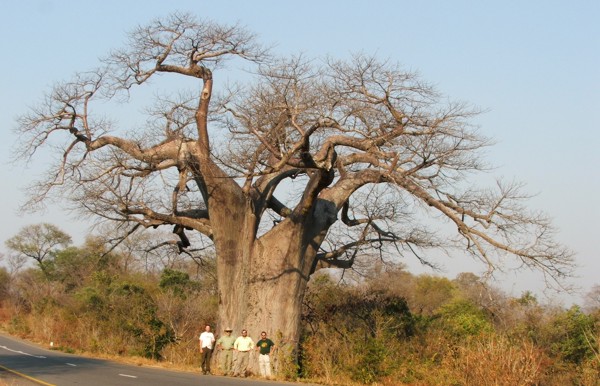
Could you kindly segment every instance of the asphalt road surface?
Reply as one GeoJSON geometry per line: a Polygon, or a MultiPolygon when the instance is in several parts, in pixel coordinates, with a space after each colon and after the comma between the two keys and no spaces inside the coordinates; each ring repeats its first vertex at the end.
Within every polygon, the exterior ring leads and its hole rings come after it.
{"type": "Polygon", "coordinates": [[[206,375],[191,372],[175,371],[146,367],[121,364],[104,360],[81,357],[56,351],[43,349],[35,345],[0,333],[0,378],[6,385],[23,386],[39,385],[52,386],[69,386],[74,385],[97,386],[177,386],[181,385],[232,386],[266,386],[291,385],[289,383],[206,375]]]}

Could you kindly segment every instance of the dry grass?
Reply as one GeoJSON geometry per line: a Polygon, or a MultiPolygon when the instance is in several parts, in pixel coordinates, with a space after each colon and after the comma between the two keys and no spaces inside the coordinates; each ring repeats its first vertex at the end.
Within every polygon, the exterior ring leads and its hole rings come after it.
{"type": "Polygon", "coordinates": [[[476,340],[472,343],[457,348],[455,357],[449,359],[449,365],[455,367],[457,371],[457,375],[464,385],[499,386],[513,386],[538,385],[543,374],[542,364],[545,359],[543,353],[530,342],[526,340],[512,342],[504,337],[496,335],[476,340]]]}
{"type": "Polygon", "coordinates": [[[0,370],[0,386],[39,386],[39,384],[16,375],[1,369],[0,370]]]}

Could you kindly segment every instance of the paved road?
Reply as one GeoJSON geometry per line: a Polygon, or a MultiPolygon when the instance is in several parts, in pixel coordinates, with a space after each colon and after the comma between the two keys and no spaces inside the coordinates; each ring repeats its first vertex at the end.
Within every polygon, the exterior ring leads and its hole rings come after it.
{"type": "Polygon", "coordinates": [[[216,376],[204,376],[199,373],[172,371],[161,369],[121,364],[109,361],[82,357],[55,351],[44,349],[32,344],[0,333],[0,379],[10,377],[9,385],[23,385],[68,386],[75,385],[98,386],[177,386],[181,385],[232,386],[266,386],[291,385],[286,383],[216,376]]]}

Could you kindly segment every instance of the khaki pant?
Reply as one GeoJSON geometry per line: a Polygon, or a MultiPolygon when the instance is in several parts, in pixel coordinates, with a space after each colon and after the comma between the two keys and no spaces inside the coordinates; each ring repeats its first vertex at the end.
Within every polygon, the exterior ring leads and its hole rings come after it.
{"type": "Polygon", "coordinates": [[[246,372],[248,365],[249,361],[250,351],[238,351],[237,353],[235,370],[234,372],[234,376],[246,376],[246,372]]]}
{"type": "Polygon", "coordinates": [[[266,378],[270,378],[271,376],[271,372],[270,355],[268,354],[260,354],[259,357],[259,368],[261,376],[265,377],[266,378]]]}
{"type": "Polygon", "coordinates": [[[225,375],[229,375],[232,374],[233,370],[233,352],[232,348],[227,350],[222,350],[220,354],[221,356],[220,360],[221,366],[221,368],[225,375]]]}

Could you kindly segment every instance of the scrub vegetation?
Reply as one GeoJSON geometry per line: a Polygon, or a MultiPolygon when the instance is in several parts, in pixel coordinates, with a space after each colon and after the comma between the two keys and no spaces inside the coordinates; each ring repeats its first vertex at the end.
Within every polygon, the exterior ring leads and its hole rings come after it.
{"type": "MultiPolygon", "coordinates": [[[[336,385],[597,385],[600,374],[599,336],[600,328],[600,287],[595,288],[581,307],[540,304],[532,293],[527,292],[518,298],[508,296],[471,273],[463,273],[452,279],[430,275],[413,275],[398,265],[374,263],[363,273],[332,271],[314,276],[310,281],[302,310],[301,337],[297,362],[291,359],[283,344],[275,354],[274,363],[277,379],[336,385]]],[[[70,244],[70,237],[52,224],[40,224],[25,228],[6,243],[11,253],[3,257],[5,268],[0,269],[0,316],[3,329],[7,332],[64,351],[197,371],[199,360],[197,337],[204,323],[213,324],[220,333],[225,326],[216,325],[218,314],[216,265],[210,253],[197,260],[146,252],[146,239],[110,250],[104,236],[90,236],[79,248],[70,244]],[[35,235],[34,244],[25,245],[24,235],[35,235]]],[[[279,344],[282,335],[269,334],[279,344]]]]}

